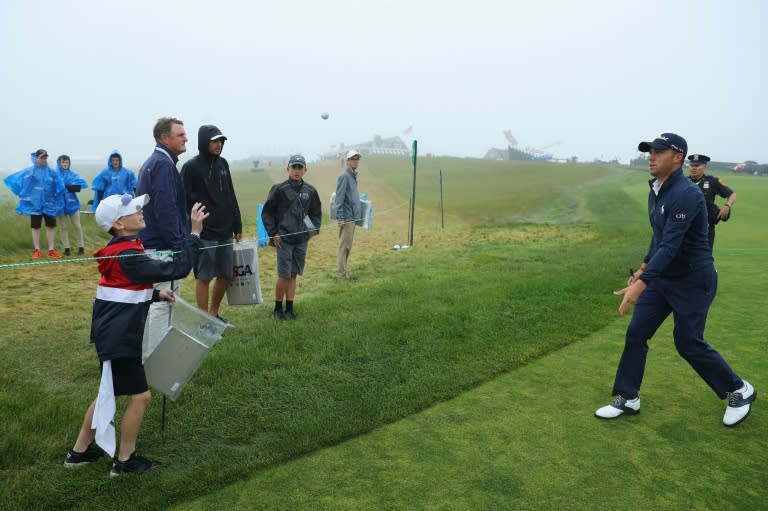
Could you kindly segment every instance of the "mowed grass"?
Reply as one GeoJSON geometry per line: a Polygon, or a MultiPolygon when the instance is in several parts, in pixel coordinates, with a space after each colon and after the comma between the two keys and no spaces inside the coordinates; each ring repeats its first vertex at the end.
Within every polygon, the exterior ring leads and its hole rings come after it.
{"type": "MultiPolygon", "coordinates": [[[[274,264],[272,250],[260,250],[265,306],[225,308],[224,315],[238,326],[211,353],[177,402],[169,406],[168,429],[161,433],[159,397],[149,410],[139,441],[140,450],[164,462],[165,467],[148,477],[108,480],[106,461],[76,472],[61,468],[64,451],[73,443],[84,410],[97,388],[96,360],[87,338],[96,267],[91,263],[27,267],[4,279],[0,300],[10,320],[0,342],[1,473],[4,481],[0,501],[10,509],[162,509],[179,502],[179,509],[224,506],[244,509],[482,508],[484,503],[505,502],[527,497],[526,488],[542,494],[542,505],[554,473],[545,466],[516,475],[519,483],[510,486],[509,465],[483,462],[476,450],[494,451],[489,432],[485,448],[471,442],[473,416],[509,440],[531,421],[505,419],[500,427],[489,410],[468,405],[450,412],[469,428],[458,445],[437,441],[451,435],[420,422],[419,412],[473,390],[511,379],[516,386],[507,393],[494,391],[492,399],[520,415],[519,401],[531,404],[524,412],[557,423],[557,401],[542,383],[555,377],[557,387],[574,389],[590,401],[605,401],[620,343],[613,337],[609,365],[597,354],[570,363],[586,370],[576,378],[562,366],[526,377],[515,375],[576,347],[595,332],[615,323],[615,301],[608,293],[645,251],[648,236],[642,216],[645,175],[621,171],[588,187],[585,176],[567,223],[516,224],[494,227],[462,222],[469,215],[453,209],[449,233],[419,220],[434,217],[434,208],[417,208],[416,246],[408,251],[389,251],[392,241],[403,241],[408,212],[397,208],[404,198],[378,172],[387,172],[387,162],[371,165],[369,177],[361,173],[361,190],[369,192],[379,211],[372,231],[358,231],[352,265],[358,279],[350,283],[332,279],[336,229],[328,228],[312,242],[307,273],[300,282],[297,323],[275,324],[268,319],[274,264]],[[247,485],[193,505],[184,501],[254,475],[247,485]],[[339,453],[339,460],[320,469],[308,464],[319,455],[287,461],[341,443],[325,453],[339,453]],[[365,455],[366,432],[372,432],[377,446],[382,433],[394,432],[386,443],[365,455]],[[486,483],[476,487],[461,480],[482,466],[486,483]],[[448,487],[472,490],[467,501],[453,499],[448,487]],[[450,484],[419,474],[447,474],[450,484]],[[422,464],[388,464],[396,456],[422,464]],[[434,446],[432,456],[423,455],[418,446],[434,446]],[[368,458],[376,461],[372,470],[365,469],[368,458]]],[[[502,444],[512,458],[531,459],[524,446],[553,442],[552,455],[562,455],[560,468],[576,461],[567,454],[570,444],[533,432],[502,444]]],[[[268,183],[254,172],[236,175],[242,209],[256,212],[242,197],[265,197],[268,183]]],[[[327,197],[339,167],[318,164],[307,177],[327,197]]],[[[582,460],[595,499],[606,475],[582,460]]],[[[466,176],[463,197],[487,191],[487,184],[466,176]]],[[[703,424],[697,434],[722,441],[723,431],[703,424]]],[[[561,190],[552,190],[549,202],[540,203],[542,218],[552,216],[545,205],[560,200],[561,190]]],[[[394,161],[387,176],[408,173],[408,166],[394,161]]],[[[707,396],[700,383],[687,382],[696,397],[707,396]]],[[[587,455],[594,438],[578,448],[587,455]]],[[[193,284],[188,278],[184,293],[188,298],[193,284]]],[[[578,497],[565,491],[561,503],[578,497]]],[[[593,171],[592,179],[608,172],[602,168],[593,171]]],[[[282,170],[267,173],[279,180],[282,170]]]]}
{"type": "MultiPolygon", "coordinates": [[[[760,510],[768,493],[763,483],[768,453],[765,416],[759,401],[751,418],[735,429],[725,429],[720,423],[724,405],[674,351],[670,321],[666,323],[653,339],[643,392],[643,414],[618,421],[598,421],[591,414],[607,400],[628,319],[616,316],[608,325],[559,350],[502,375],[453,399],[337,446],[258,472],[249,479],[207,497],[173,507],[179,510],[260,509],[280,510],[299,509],[357,510],[362,509],[440,509],[589,510],[596,509],[713,510],[760,510]]],[[[740,221],[720,225],[715,253],[720,277],[719,294],[710,313],[706,336],[737,370],[759,388],[765,385],[768,322],[759,311],[767,307],[765,266],[768,244],[758,233],[766,220],[760,201],[768,185],[764,179],[746,177],[730,182],[739,192],[740,221]]],[[[645,177],[620,175],[605,181],[640,200],[624,209],[644,214],[645,177]]],[[[615,204],[609,199],[600,206],[617,224],[615,204]]],[[[612,298],[609,310],[614,313],[619,301],[612,298]]]]}

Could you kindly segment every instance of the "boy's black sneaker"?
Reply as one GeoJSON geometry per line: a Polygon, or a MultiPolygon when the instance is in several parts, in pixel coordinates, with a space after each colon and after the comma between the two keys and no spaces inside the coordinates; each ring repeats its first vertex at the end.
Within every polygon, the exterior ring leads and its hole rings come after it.
{"type": "Polygon", "coordinates": [[[92,444],[84,451],[86,452],[79,453],[70,448],[64,462],[64,467],[72,467],[83,466],[99,460],[107,454],[104,451],[96,445],[92,444]]]}
{"type": "Polygon", "coordinates": [[[278,320],[283,321],[286,319],[285,314],[282,310],[276,309],[274,311],[273,309],[272,317],[278,320]]]}
{"type": "Polygon", "coordinates": [[[84,247],[79,247],[78,250],[78,255],[84,255],[84,247]]]}
{"type": "Polygon", "coordinates": [[[159,464],[148,459],[134,452],[127,461],[119,461],[116,457],[115,459],[112,468],[110,472],[110,476],[118,476],[129,473],[141,474],[152,470],[158,466],[159,464]]]}
{"type": "Polygon", "coordinates": [[[71,255],[71,251],[70,248],[65,248],[64,250],[64,254],[65,256],[69,256],[71,255]]]}

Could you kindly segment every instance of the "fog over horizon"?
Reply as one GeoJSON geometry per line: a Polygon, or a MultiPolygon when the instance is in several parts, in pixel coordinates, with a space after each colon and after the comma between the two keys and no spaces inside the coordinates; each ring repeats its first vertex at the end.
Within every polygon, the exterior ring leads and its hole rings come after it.
{"type": "Polygon", "coordinates": [[[766,135],[768,63],[767,2],[703,0],[620,2],[606,0],[517,2],[493,1],[382,0],[373,5],[349,0],[297,1],[267,3],[227,0],[213,3],[196,0],[155,2],[140,0],[118,4],[88,0],[4,0],[0,6],[0,173],[30,166],[29,153],[43,147],[54,157],[65,152],[76,160],[102,161],[116,148],[136,171],[155,146],[151,129],[159,116],[174,116],[184,121],[190,139],[183,160],[197,154],[197,127],[215,123],[228,138],[223,155],[232,161],[259,154],[286,155],[299,151],[311,159],[339,144],[352,144],[382,137],[401,136],[408,146],[417,138],[420,153],[481,158],[491,147],[506,148],[505,129],[517,139],[519,149],[544,150],[558,158],[578,157],[580,161],[620,159],[624,164],[637,155],[637,143],[671,130],[687,138],[690,153],[704,153],[719,161],[768,163],[766,135]]]}

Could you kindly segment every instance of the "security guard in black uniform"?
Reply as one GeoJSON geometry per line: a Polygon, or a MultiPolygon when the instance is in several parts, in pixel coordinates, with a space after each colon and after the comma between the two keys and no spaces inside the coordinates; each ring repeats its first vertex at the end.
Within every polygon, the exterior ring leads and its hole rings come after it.
{"type": "Polygon", "coordinates": [[[735,192],[730,188],[725,185],[723,181],[716,177],[704,174],[711,158],[702,154],[693,154],[688,156],[690,167],[689,179],[698,185],[705,197],[708,215],[709,233],[709,244],[711,249],[714,245],[715,231],[715,225],[720,221],[726,221],[730,218],[731,210],[736,198],[735,192]],[[717,206],[715,202],[715,196],[719,196],[727,200],[722,207],[717,206]]]}

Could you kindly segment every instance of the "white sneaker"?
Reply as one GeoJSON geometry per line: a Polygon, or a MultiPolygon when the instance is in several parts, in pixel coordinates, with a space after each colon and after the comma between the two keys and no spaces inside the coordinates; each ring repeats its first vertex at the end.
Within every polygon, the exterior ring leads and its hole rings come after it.
{"type": "Polygon", "coordinates": [[[630,400],[628,400],[621,396],[617,396],[610,404],[596,410],[595,414],[598,418],[607,419],[611,419],[616,418],[624,414],[631,415],[636,415],[640,413],[640,397],[630,400]]]}
{"type": "Polygon", "coordinates": [[[756,398],[757,393],[753,386],[743,379],[746,390],[742,391],[732,392],[728,394],[728,404],[723,419],[723,425],[730,427],[735,426],[747,418],[751,411],[751,404],[756,398]]]}

